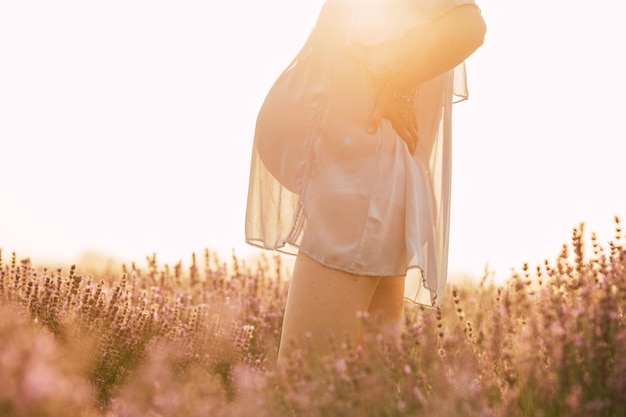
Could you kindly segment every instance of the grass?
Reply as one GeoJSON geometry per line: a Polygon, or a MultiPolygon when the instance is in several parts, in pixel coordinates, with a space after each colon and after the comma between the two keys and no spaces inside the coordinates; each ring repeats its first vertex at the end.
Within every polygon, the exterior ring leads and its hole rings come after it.
{"type": "Polygon", "coordinates": [[[427,310],[407,305],[401,345],[388,344],[378,332],[375,318],[360,316],[367,331],[361,347],[337,338],[333,355],[314,361],[307,353],[306,342],[284,372],[278,372],[275,363],[288,281],[278,258],[263,258],[252,266],[235,258],[226,264],[206,250],[202,264],[193,255],[191,267],[159,265],[155,255],[147,259],[146,267],[123,266],[120,275],[109,272],[79,273],[79,268],[59,269],[35,268],[29,258],[0,258],[0,415],[5,416],[293,416],[619,416],[626,415],[626,248],[620,221],[616,219],[616,238],[605,248],[593,236],[587,241],[580,225],[557,259],[533,268],[526,265],[503,285],[494,284],[487,273],[480,282],[450,286],[441,310],[427,310]]]}

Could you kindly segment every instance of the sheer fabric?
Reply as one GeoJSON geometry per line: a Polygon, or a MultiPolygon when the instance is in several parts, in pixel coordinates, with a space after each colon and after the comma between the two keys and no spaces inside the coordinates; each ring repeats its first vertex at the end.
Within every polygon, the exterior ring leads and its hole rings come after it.
{"type": "Polygon", "coordinates": [[[246,239],[249,244],[293,254],[300,250],[326,266],[361,275],[382,276],[407,276],[405,298],[429,306],[438,306],[444,292],[446,280],[450,200],[451,144],[451,108],[454,94],[464,100],[467,96],[464,65],[460,66],[421,85],[415,103],[420,138],[416,154],[412,156],[389,122],[384,118],[376,134],[367,134],[366,127],[378,90],[397,74],[410,58],[410,44],[406,38],[410,30],[435,19],[458,5],[475,3],[470,0],[328,0],[323,7],[315,27],[303,48],[271,88],[258,115],[253,148],[246,218],[246,239]]]}

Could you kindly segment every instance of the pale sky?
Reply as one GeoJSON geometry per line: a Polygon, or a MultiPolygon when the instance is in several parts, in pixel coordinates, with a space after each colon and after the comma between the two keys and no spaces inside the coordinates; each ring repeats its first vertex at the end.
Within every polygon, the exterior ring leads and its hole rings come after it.
{"type": "MultiPolygon", "coordinates": [[[[256,115],[271,84],[299,49],[313,25],[322,0],[274,0],[241,2],[128,0],[90,1],[41,1],[7,0],[0,3],[0,244],[5,260],[11,251],[40,262],[71,261],[87,250],[140,263],[154,251],[163,262],[189,261],[191,254],[208,248],[228,257],[232,249],[242,257],[261,253],[245,244],[243,226],[250,155],[256,115]]],[[[533,265],[554,257],[581,220],[605,242],[612,238],[614,214],[626,218],[626,195],[622,189],[626,139],[623,127],[626,87],[622,64],[626,28],[620,23],[615,0],[588,2],[529,0],[522,2],[479,0],[488,28],[486,43],[467,63],[471,99],[454,107],[454,132],[452,217],[449,258],[451,275],[480,276],[486,263],[502,278],[527,260],[533,265]]]]}

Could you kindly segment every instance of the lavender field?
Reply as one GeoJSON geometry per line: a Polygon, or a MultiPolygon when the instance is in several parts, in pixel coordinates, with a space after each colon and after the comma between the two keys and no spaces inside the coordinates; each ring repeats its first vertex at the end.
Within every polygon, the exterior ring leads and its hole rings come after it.
{"type": "Polygon", "coordinates": [[[201,257],[193,256],[190,267],[160,265],[155,256],[140,264],[122,265],[120,271],[88,271],[87,265],[60,269],[35,268],[30,259],[0,251],[0,416],[225,416],[309,416],[313,417],[348,416],[626,416],[626,239],[617,218],[614,241],[601,245],[593,235],[585,238],[581,224],[558,258],[536,267],[524,266],[503,285],[495,285],[487,273],[480,282],[452,285],[440,311],[407,306],[401,346],[388,343],[377,332],[376,317],[360,316],[366,331],[362,346],[355,346],[337,337],[334,354],[322,360],[309,359],[307,344],[282,373],[274,367],[289,276],[277,258],[263,258],[253,265],[234,258],[224,262],[208,251],[201,257]]]}

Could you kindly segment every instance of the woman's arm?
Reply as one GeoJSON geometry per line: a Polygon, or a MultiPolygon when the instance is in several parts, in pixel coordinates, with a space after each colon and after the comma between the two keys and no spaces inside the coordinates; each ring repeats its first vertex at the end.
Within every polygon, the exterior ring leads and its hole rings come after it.
{"type": "Polygon", "coordinates": [[[414,40],[412,58],[402,72],[389,82],[389,86],[395,91],[408,91],[442,73],[455,67],[471,55],[476,49],[482,45],[486,31],[486,26],[479,8],[471,4],[456,7],[431,23],[416,29],[408,35],[409,40],[414,40]]]}
{"type": "Polygon", "coordinates": [[[408,65],[396,76],[381,88],[367,126],[368,133],[377,132],[382,117],[388,119],[396,132],[406,143],[410,153],[414,155],[419,140],[417,121],[412,115],[413,110],[412,91],[421,84],[454,67],[461,63],[482,45],[486,31],[486,26],[479,9],[473,5],[462,5],[451,10],[430,24],[416,29],[408,35],[408,40],[413,43],[412,57],[408,65]]]}

